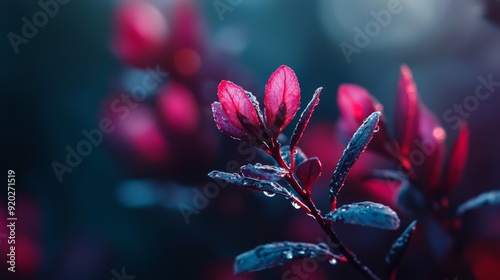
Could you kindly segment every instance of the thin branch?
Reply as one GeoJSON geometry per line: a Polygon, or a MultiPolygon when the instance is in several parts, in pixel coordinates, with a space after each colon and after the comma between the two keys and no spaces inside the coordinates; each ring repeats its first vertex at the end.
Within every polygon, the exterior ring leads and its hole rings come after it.
{"type": "MultiPolygon", "coordinates": [[[[377,276],[366,266],[349,250],[343,245],[331,226],[331,222],[324,219],[315,205],[310,195],[302,188],[293,175],[293,169],[286,164],[281,156],[279,144],[274,146],[271,152],[271,155],[280,166],[288,170],[289,174],[285,178],[290,185],[300,197],[309,210],[311,215],[313,216],[323,230],[334,243],[337,248],[347,259],[351,265],[368,279],[375,280],[379,280],[381,279],[377,276]]],[[[294,155],[290,155],[291,159],[294,155]]]]}

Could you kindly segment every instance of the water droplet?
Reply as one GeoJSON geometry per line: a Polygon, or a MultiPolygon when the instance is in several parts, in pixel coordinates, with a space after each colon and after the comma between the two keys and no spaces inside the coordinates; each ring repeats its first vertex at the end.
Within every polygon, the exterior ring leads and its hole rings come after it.
{"type": "Polygon", "coordinates": [[[378,132],[380,129],[380,128],[381,127],[377,126],[374,128],[374,132],[378,132]]]}
{"type": "Polygon", "coordinates": [[[300,250],[296,252],[298,253],[297,254],[302,256],[306,254],[306,251],[304,250],[300,250]]]}
{"type": "Polygon", "coordinates": [[[329,263],[332,265],[336,265],[337,264],[337,260],[334,258],[333,258],[329,260],[329,263]]]}
{"type": "Polygon", "coordinates": [[[301,207],[297,202],[293,201],[292,200],[291,205],[296,209],[300,209],[301,207]]]}
{"type": "Polygon", "coordinates": [[[276,194],[272,192],[265,191],[262,193],[268,197],[274,197],[276,194]]]}
{"type": "Polygon", "coordinates": [[[291,260],[293,257],[293,253],[290,251],[284,251],[283,254],[284,254],[286,259],[291,260]]]}

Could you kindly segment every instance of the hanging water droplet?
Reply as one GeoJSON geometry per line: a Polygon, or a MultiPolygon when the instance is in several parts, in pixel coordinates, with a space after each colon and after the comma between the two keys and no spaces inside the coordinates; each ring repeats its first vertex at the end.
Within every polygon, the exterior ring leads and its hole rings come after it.
{"type": "Polygon", "coordinates": [[[268,197],[274,197],[276,194],[272,192],[265,191],[262,193],[268,197]]]}
{"type": "Polygon", "coordinates": [[[293,254],[292,251],[286,251],[282,253],[284,254],[286,259],[291,260],[293,258],[293,254]]]}
{"type": "Polygon", "coordinates": [[[292,200],[291,205],[296,209],[300,209],[301,207],[297,202],[293,201],[292,200]]]}
{"type": "Polygon", "coordinates": [[[381,127],[377,126],[374,128],[374,132],[378,132],[380,129],[380,128],[381,127]]]}
{"type": "Polygon", "coordinates": [[[337,264],[337,260],[334,258],[333,258],[329,260],[329,263],[332,265],[336,265],[337,264]]]}

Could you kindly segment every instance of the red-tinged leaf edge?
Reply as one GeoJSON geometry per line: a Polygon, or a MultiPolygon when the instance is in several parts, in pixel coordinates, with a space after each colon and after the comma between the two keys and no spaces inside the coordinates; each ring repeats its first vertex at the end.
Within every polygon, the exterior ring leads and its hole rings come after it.
{"type": "Polygon", "coordinates": [[[453,189],[457,185],[461,178],[461,176],[466,165],[468,155],[469,137],[469,131],[468,126],[466,122],[462,121],[459,127],[459,134],[451,151],[451,152],[445,185],[445,193],[447,193],[453,189]]]}
{"type": "Polygon", "coordinates": [[[402,164],[406,169],[410,169],[410,165],[409,154],[412,149],[413,141],[417,138],[419,127],[419,99],[415,83],[413,79],[412,73],[408,66],[402,64],[401,69],[401,76],[399,81],[396,99],[395,122],[395,135],[399,145],[402,158],[402,164]]]}
{"type": "Polygon", "coordinates": [[[343,153],[332,176],[329,186],[330,186],[329,193],[330,200],[332,204],[332,210],[336,210],[336,198],[346,179],[349,171],[366,147],[372,138],[378,124],[381,113],[377,111],[372,113],[363,123],[354,134],[343,153]]]}
{"type": "Polygon", "coordinates": [[[309,193],[311,187],[320,176],[322,167],[320,160],[316,157],[312,157],[307,160],[298,166],[296,172],[297,177],[304,186],[305,190],[309,193]]]}
{"type": "Polygon", "coordinates": [[[311,100],[306,107],[302,113],[296,126],[293,132],[290,142],[290,149],[293,151],[298,144],[310,120],[315,108],[318,104],[320,100],[320,96],[323,88],[319,87],[315,92],[311,100]]]}
{"type": "Polygon", "coordinates": [[[247,133],[236,126],[229,120],[223,109],[221,104],[219,102],[215,102],[211,104],[212,109],[213,117],[218,129],[222,132],[235,139],[240,140],[245,140],[249,139],[247,133]]]}
{"type": "Polygon", "coordinates": [[[401,259],[409,244],[412,234],[416,228],[417,221],[415,219],[396,240],[391,247],[385,259],[387,267],[389,271],[393,271],[394,269],[401,259]]]}
{"type": "Polygon", "coordinates": [[[276,71],[272,73],[265,87],[264,106],[267,126],[276,138],[283,130],[293,119],[300,106],[300,88],[298,80],[293,70],[285,65],[281,65],[276,71]]]}
{"type": "Polygon", "coordinates": [[[262,128],[265,124],[265,121],[264,116],[260,108],[259,103],[256,97],[250,92],[245,90],[245,92],[253,105],[258,118],[261,126],[262,128]]]}

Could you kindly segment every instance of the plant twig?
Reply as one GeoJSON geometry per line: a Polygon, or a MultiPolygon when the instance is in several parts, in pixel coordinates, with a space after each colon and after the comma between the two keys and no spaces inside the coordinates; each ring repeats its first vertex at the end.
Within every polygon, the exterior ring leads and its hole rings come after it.
{"type": "MultiPolygon", "coordinates": [[[[281,156],[279,143],[274,145],[272,150],[271,155],[281,167],[287,169],[289,173],[285,178],[290,185],[300,197],[309,210],[309,214],[313,216],[323,230],[334,243],[337,248],[347,259],[351,265],[368,279],[375,280],[380,280],[380,278],[376,275],[356,257],[354,253],[347,249],[342,243],[333,229],[330,221],[325,220],[322,216],[312,200],[311,196],[302,188],[293,175],[293,169],[286,164],[281,156]]],[[[295,156],[291,153],[290,157],[291,159],[295,156]]]]}

